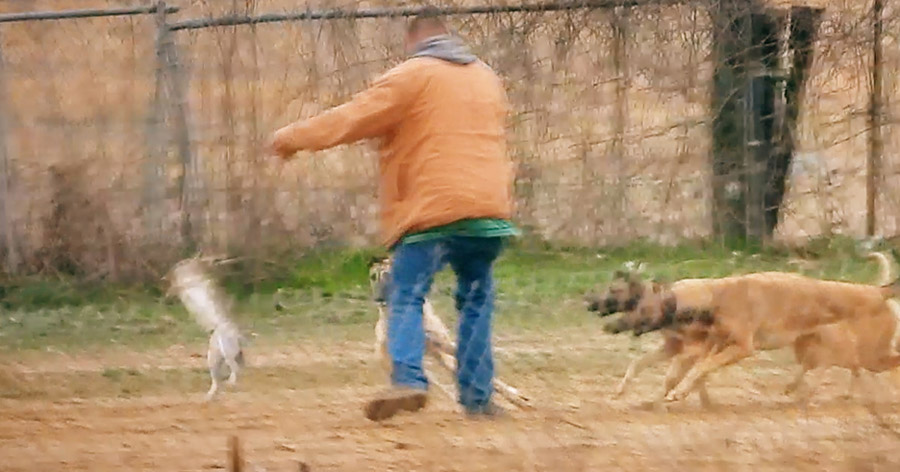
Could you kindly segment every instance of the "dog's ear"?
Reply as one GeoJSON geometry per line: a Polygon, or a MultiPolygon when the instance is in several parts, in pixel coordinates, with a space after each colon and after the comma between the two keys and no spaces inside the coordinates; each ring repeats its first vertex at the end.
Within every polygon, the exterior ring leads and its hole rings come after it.
{"type": "Polygon", "coordinates": [[[616,279],[620,279],[628,283],[641,283],[641,278],[640,274],[632,270],[617,270],[615,275],[616,279]]]}
{"type": "Polygon", "coordinates": [[[667,289],[668,289],[671,284],[670,280],[665,276],[658,276],[654,278],[652,284],[654,293],[661,293],[667,289]]]}
{"type": "Polygon", "coordinates": [[[634,294],[638,294],[643,293],[645,284],[640,275],[633,272],[628,272],[625,280],[629,287],[630,291],[634,294]]]}
{"type": "Polygon", "coordinates": [[[624,280],[628,280],[628,276],[630,275],[626,272],[622,270],[616,270],[613,275],[613,280],[619,279],[624,280]]]}
{"type": "Polygon", "coordinates": [[[371,256],[367,264],[367,268],[370,269],[375,265],[385,260],[386,259],[385,257],[377,256],[371,256]]]}

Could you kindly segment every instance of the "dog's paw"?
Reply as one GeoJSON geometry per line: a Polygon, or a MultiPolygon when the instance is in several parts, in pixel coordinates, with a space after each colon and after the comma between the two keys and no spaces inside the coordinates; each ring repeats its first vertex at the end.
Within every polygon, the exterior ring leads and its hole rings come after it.
{"type": "Polygon", "coordinates": [[[676,402],[684,400],[687,396],[689,392],[678,389],[676,389],[667,393],[663,399],[667,402],[676,402]]]}
{"type": "Polygon", "coordinates": [[[669,413],[669,406],[664,400],[660,398],[661,399],[650,400],[641,402],[636,405],[636,409],[644,411],[660,413],[669,413]]]}
{"type": "Polygon", "coordinates": [[[219,389],[217,384],[213,384],[208,391],[204,397],[204,403],[206,403],[210,402],[215,399],[218,393],[219,389]]]}
{"type": "Polygon", "coordinates": [[[802,391],[804,386],[803,382],[792,382],[785,387],[783,391],[784,395],[790,396],[802,391]]]}

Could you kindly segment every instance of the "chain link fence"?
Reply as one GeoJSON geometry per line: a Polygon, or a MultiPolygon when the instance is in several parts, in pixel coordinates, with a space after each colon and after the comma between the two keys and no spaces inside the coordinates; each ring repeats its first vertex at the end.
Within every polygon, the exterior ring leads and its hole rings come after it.
{"type": "MultiPolygon", "coordinates": [[[[895,402],[888,399],[868,408],[858,398],[844,399],[847,371],[828,371],[814,404],[800,408],[781,395],[797,368],[790,351],[765,352],[710,379],[713,409],[701,411],[695,398],[657,410],[666,366],[647,370],[624,397],[612,397],[617,383],[633,358],[658,346],[659,336],[610,336],[584,308],[581,296],[622,266],[645,263],[645,272],[672,280],[755,270],[793,270],[824,278],[872,282],[876,269],[847,250],[817,260],[737,253],[716,245],[706,252],[628,244],[640,239],[670,245],[715,235],[715,186],[731,191],[712,164],[717,46],[714,13],[720,1],[583,1],[528,4],[446,2],[451,25],[505,81],[511,102],[510,151],[516,164],[517,221],[530,235],[559,245],[593,248],[565,251],[513,248],[496,265],[495,355],[497,375],[533,401],[534,410],[512,409],[511,420],[464,422],[454,401],[435,391],[426,412],[375,425],[362,419],[361,405],[386,385],[372,330],[378,312],[366,280],[365,257],[376,236],[376,155],[368,142],[303,156],[284,166],[262,153],[263,142],[275,128],[342,103],[401,58],[405,17],[419,4],[408,2],[173,1],[132,8],[113,0],[81,1],[0,2],[0,252],[8,275],[71,275],[86,282],[155,280],[187,252],[227,253],[260,270],[283,270],[289,289],[270,292],[251,270],[223,268],[218,281],[230,288],[260,288],[235,301],[231,315],[247,339],[247,368],[217,402],[207,405],[206,333],[195,325],[175,299],[119,297],[105,304],[37,308],[0,304],[0,453],[3,470],[70,469],[227,469],[227,435],[240,436],[246,470],[342,470],[368,468],[407,470],[894,470],[899,463],[895,402]],[[294,264],[282,260],[310,247],[320,250],[294,264]]],[[[822,236],[866,234],[868,174],[876,173],[876,231],[887,238],[897,234],[898,144],[897,122],[900,4],[880,1],[883,34],[879,106],[883,151],[869,160],[873,107],[873,3],[824,1],[762,3],[779,19],[779,45],[791,36],[791,7],[822,9],[793,137],[794,148],[775,240],[794,245],[822,236]]],[[[437,275],[430,293],[435,312],[456,339],[456,280],[446,271],[437,275]]],[[[781,48],[773,75],[774,93],[787,94],[782,74],[796,52],[781,48]]],[[[453,386],[453,376],[428,360],[428,377],[453,386]]],[[[3,296],[40,298],[31,286],[3,296]]],[[[789,112],[777,108],[770,119],[785,120],[789,112]]]]}
{"type": "MultiPolygon", "coordinates": [[[[346,100],[401,57],[403,10],[349,2],[342,11],[311,3],[306,10],[272,2],[251,2],[234,6],[221,2],[192,2],[177,14],[106,17],[3,22],[4,255],[7,271],[77,270],[91,277],[142,277],[157,273],[186,250],[226,251],[263,258],[288,250],[327,244],[363,246],[375,241],[375,151],[368,145],[346,146],[280,166],[261,154],[262,143],[273,129],[346,100]]],[[[551,3],[522,11],[505,7],[458,4],[450,22],[482,58],[506,79],[511,102],[510,149],[517,165],[517,221],[533,235],[553,242],[590,246],[619,244],[643,237],[668,244],[711,236],[721,208],[713,204],[714,188],[719,184],[725,193],[740,191],[740,179],[716,184],[711,157],[714,61],[712,13],[717,5],[700,2],[631,2],[617,8],[615,2],[551,3]]],[[[882,74],[880,111],[883,148],[871,173],[868,169],[872,76],[872,17],[870,4],[835,2],[824,6],[815,32],[813,56],[792,135],[794,151],[775,240],[798,242],[820,235],[866,233],[867,175],[875,175],[877,234],[895,235],[896,80],[890,72],[882,74]]],[[[893,71],[900,60],[894,47],[897,10],[889,1],[883,12],[882,71],[893,71]]],[[[790,18],[788,6],[772,4],[776,18],[790,18]]],[[[780,48],[779,65],[790,64],[792,50],[780,48]]],[[[781,44],[790,33],[790,20],[777,31],[781,44]]],[[[775,108],[771,120],[783,120],[786,112],[775,108]]]]}

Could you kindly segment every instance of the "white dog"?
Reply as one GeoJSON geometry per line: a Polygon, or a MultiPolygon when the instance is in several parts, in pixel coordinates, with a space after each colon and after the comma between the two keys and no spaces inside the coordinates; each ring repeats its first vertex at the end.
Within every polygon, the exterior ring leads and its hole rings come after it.
{"type": "Polygon", "coordinates": [[[244,366],[243,339],[237,327],[228,317],[229,303],[208,274],[203,260],[199,258],[191,258],[178,262],[167,276],[171,284],[169,291],[175,293],[200,325],[209,330],[210,334],[207,356],[207,360],[211,381],[211,386],[206,396],[207,402],[215,397],[222,382],[227,379],[228,384],[234,386],[240,369],[244,366]]]}

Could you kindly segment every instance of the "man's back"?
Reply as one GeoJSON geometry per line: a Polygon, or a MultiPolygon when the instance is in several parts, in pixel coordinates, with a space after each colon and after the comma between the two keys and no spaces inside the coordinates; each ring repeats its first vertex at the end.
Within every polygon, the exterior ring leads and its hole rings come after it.
{"type": "Polygon", "coordinates": [[[397,80],[411,96],[402,116],[383,142],[380,166],[382,207],[385,226],[392,229],[390,239],[411,231],[421,230],[468,218],[509,218],[511,211],[512,166],[506,152],[505,130],[507,109],[506,96],[500,79],[490,68],[479,62],[462,65],[431,57],[410,59],[396,68],[397,80]]]}

